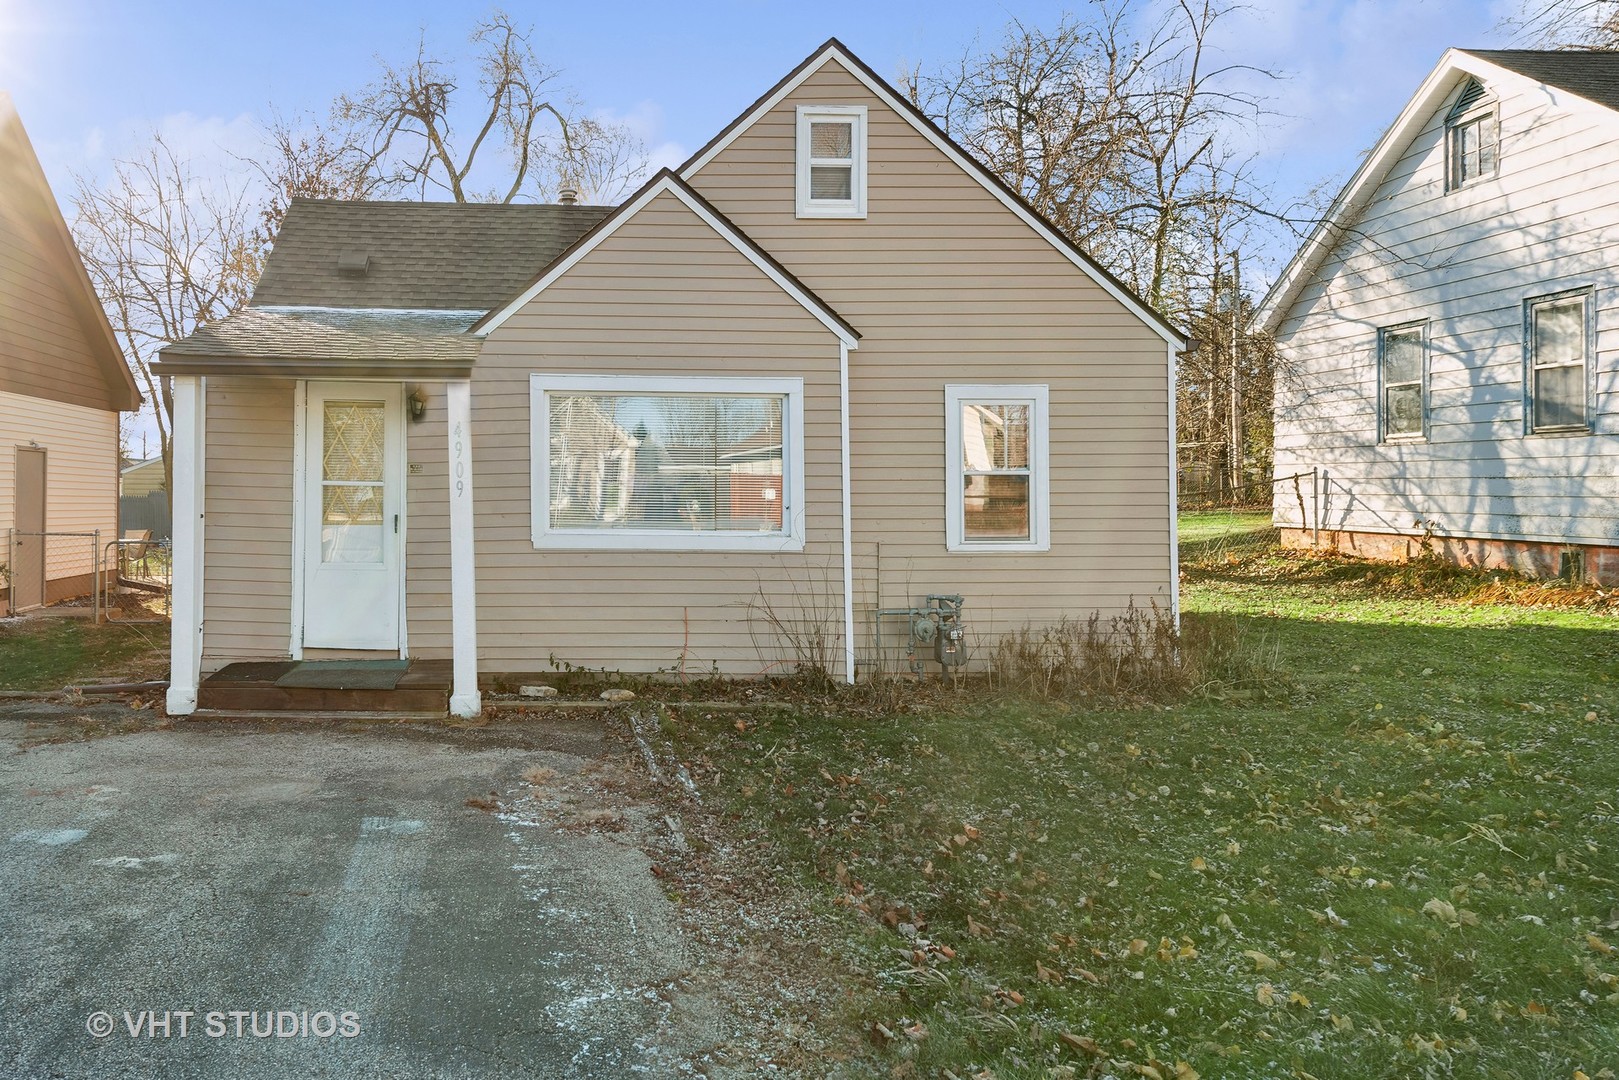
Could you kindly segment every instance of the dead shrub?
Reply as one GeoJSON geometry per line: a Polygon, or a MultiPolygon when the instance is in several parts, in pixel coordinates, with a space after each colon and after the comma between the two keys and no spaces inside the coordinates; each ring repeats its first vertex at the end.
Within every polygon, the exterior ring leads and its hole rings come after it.
{"type": "Polygon", "coordinates": [[[530,768],[523,773],[523,779],[532,786],[537,787],[545,786],[557,778],[559,774],[552,768],[541,766],[536,766],[530,768]]]}
{"type": "Polygon", "coordinates": [[[1161,702],[1200,697],[1224,700],[1265,699],[1286,691],[1288,683],[1280,668],[1277,650],[1253,634],[1234,618],[1212,615],[1187,615],[1178,631],[1172,614],[1156,607],[1145,610],[1132,606],[1122,614],[1105,619],[1099,611],[1084,619],[1065,617],[1058,623],[1036,628],[1026,626],[1003,636],[991,651],[989,663],[992,682],[1006,691],[1042,699],[1089,698],[1161,702]]]}

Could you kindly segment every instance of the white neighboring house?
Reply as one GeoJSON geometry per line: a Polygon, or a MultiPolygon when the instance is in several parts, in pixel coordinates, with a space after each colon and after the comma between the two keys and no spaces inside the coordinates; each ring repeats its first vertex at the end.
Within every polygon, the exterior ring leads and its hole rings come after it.
{"type": "Polygon", "coordinates": [[[1440,554],[1469,565],[1514,568],[1537,577],[1571,573],[1610,585],[1619,579],[1619,382],[1614,375],[1619,347],[1619,53],[1451,50],[1446,52],[1271,289],[1256,315],[1255,328],[1272,333],[1294,375],[1278,379],[1275,407],[1275,475],[1317,471],[1318,485],[1278,485],[1274,516],[1289,546],[1319,544],[1378,558],[1409,559],[1426,540],[1440,554]]]}

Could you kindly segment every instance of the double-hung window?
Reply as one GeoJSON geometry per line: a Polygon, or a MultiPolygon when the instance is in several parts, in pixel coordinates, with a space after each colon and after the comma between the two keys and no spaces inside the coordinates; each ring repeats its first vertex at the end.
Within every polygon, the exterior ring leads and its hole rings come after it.
{"type": "Polygon", "coordinates": [[[532,535],[535,547],[583,550],[796,551],[804,544],[803,383],[801,379],[535,375],[531,376],[532,535]]]}
{"type": "Polygon", "coordinates": [[[1475,181],[1495,176],[1499,157],[1499,127],[1497,106],[1482,84],[1470,79],[1446,117],[1447,190],[1456,190],[1475,181]]]}
{"type": "Polygon", "coordinates": [[[1560,432],[1588,430],[1589,425],[1587,401],[1590,335],[1591,292],[1581,292],[1529,300],[1526,305],[1527,376],[1526,380],[1528,427],[1530,432],[1560,432]]]}
{"type": "Polygon", "coordinates": [[[1379,376],[1381,388],[1381,435],[1384,440],[1419,439],[1425,435],[1427,387],[1426,324],[1419,323],[1384,329],[1379,332],[1379,376]]]}
{"type": "Polygon", "coordinates": [[[946,538],[949,551],[1049,551],[1049,387],[1041,385],[949,385],[945,387],[947,475],[946,538]]]}
{"type": "Polygon", "coordinates": [[[800,106],[797,112],[796,162],[796,213],[799,218],[864,218],[866,214],[866,106],[800,106]]]}

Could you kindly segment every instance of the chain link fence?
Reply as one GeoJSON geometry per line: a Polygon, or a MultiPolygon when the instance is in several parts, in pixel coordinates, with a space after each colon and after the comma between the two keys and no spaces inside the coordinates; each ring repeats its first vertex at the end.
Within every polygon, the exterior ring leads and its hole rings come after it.
{"type": "Polygon", "coordinates": [[[33,612],[89,618],[98,622],[104,619],[159,622],[169,620],[173,554],[168,540],[153,541],[142,535],[103,542],[103,532],[36,532],[13,529],[3,532],[4,546],[0,550],[0,613],[11,616],[33,612]]]}
{"type": "Polygon", "coordinates": [[[150,540],[143,532],[132,535],[126,532],[125,537],[105,545],[102,562],[101,618],[122,622],[168,622],[171,616],[172,550],[170,539],[150,540]]]}

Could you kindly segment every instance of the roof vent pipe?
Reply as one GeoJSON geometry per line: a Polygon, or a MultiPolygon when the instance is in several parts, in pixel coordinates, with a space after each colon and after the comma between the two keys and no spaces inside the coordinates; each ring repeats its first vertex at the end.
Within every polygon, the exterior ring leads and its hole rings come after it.
{"type": "Polygon", "coordinates": [[[560,205],[569,206],[577,205],[579,197],[579,191],[571,185],[562,187],[558,193],[558,201],[560,205]]]}

